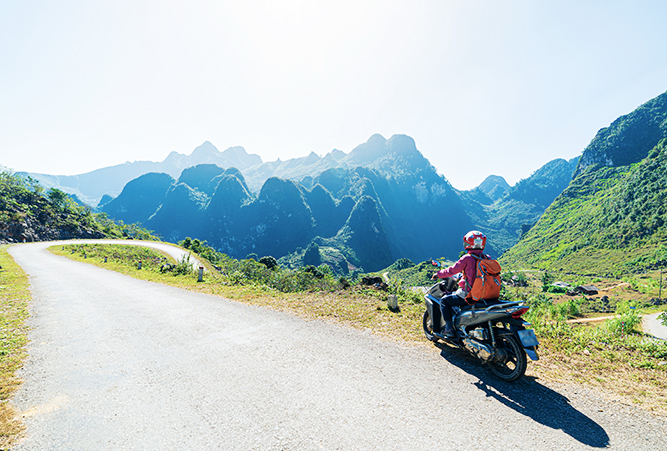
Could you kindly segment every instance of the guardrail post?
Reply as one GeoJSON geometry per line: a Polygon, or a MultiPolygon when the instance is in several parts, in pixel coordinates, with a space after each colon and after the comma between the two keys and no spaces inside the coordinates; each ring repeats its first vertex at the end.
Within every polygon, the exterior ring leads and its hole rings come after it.
{"type": "Polygon", "coordinates": [[[138,270],[141,270],[142,266],[142,262],[140,260],[138,263],[138,270]]]}
{"type": "Polygon", "coordinates": [[[388,308],[391,310],[396,310],[398,309],[398,305],[397,296],[392,294],[388,295],[387,302],[388,308]]]}
{"type": "Polygon", "coordinates": [[[199,268],[198,277],[198,282],[202,282],[203,280],[203,273],[204,269],[201,265],[199,268]]]}

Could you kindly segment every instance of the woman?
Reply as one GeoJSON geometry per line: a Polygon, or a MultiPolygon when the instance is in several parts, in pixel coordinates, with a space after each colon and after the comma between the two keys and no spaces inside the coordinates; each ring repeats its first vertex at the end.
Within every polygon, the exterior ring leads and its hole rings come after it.
{"type": "Polygon", "coordinates": [[[447,338],[454,338],[456,335],[452,320],[453,313],[452,306],[463,306],[472,304],[472,301],[466,301],[473,282],[476,275],[476,270],[477,260],[483,257],[483,252],[486,242],[486,237],[482,232],[476,231],[470,231],[463,237],[464,247],[467,253],[460,258],[455,264],[447,268],[442,269],[433,275],[432,279],[451,277],[459,273],[463,275],[459,280],[459,289],[455,292],[442,298],[442,314],[445,321],[445,325],[443,333],[447,338]],[[477,259],[472,254],[477,255],[477,259]]]}

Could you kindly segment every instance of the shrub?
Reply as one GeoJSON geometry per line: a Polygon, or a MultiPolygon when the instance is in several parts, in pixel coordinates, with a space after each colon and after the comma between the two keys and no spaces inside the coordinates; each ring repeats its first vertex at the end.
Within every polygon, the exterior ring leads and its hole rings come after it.
{"type": "Polygon", "coordinates": [[[188,254],[187,256],[183,256],[173,268],[173,273],[175,276],[180,275],[186,275],[190,274],[194,272],[192,264],[190,260],[190,255],[188,254]]]}
{"type": "Polygon", "coordinates": [[[542,290],[543,292],[547,292],[555,280],[555,276],[545,271],[542,276],[542,290]]]}
{"type": "Polygon", "coordinates": [[[270,256],[265,256],[260,258],[258,262],[265,265],[267,269],[271,270],[278,267],[278,263],[276,259],[274,257],[270,256]]]}

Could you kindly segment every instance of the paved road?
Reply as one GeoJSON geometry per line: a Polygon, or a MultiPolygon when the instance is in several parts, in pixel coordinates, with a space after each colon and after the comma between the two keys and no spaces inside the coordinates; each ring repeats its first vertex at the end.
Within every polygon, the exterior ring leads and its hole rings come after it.
{"type": "Polygon", "coordinates": [[[31,277],[33,296],[29,358],[21,374],[25,382],[12,402],[24,413],[28,436],[16,450],[285,450],[544,449],[573,450],[603,448],[623,450],[667,449],[666,421],[634,408],[602,400],[585,390],[564,386],[549,386],[529,378],[514,384],[501,383],[463,353],[445,349],[442,353],[432,346],[409,347],[381,340],[369,333],[321,321],[305,321],[291,315],[138,280],[45,252],[48,242],[10,246],[10,252],[31,277]]]}
{"type": "Polygon", "coordinates": [[[648,333],[658,338],[665,340],[667,340],[667,326],[663,325],[661,321],[658,320],[658,316],[662,313],[658,313],[654,314],[648,315],[643,316],[642,320],[643,324],[643,330],[648,333]]]}

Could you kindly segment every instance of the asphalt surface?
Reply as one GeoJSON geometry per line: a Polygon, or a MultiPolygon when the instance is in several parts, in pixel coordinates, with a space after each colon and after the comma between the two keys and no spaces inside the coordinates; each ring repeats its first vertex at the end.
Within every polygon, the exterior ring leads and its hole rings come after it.
{"type": "Polygon", "coordinates": [[[661,313],[654,313],[656,314],[647,315],[642,318],[643,328],[644,332],[648,333],[660,339],[667,340],[667,326],[663,325],[661,321],[657,320],[661,313]]]}
{"type": "Polygon", "coordinates": [[[9,251],[30,276],[34,301],[31,308],[29,358],[20,375],[25,382],[12,401],[24,416],[28,436],[15,450],[399,450],[434,449],[459,450],[504,449],[574,450],[587,449],[650,450],[667,449],[666,419],[600,397],[575,386],[553,386],[528,377],[512,385],[495,379],[486,369],[460,351],[424,346],[410,347],[382,340],[369,333],[321,321],[305,321],[292,315],[139,280],[50,254],[45,250],[51,243],[13,245],[9,251]]]}

